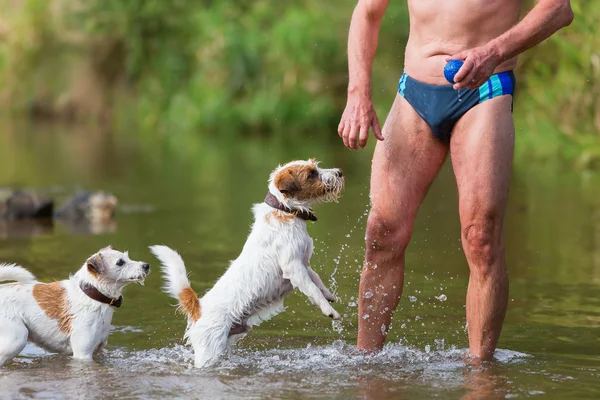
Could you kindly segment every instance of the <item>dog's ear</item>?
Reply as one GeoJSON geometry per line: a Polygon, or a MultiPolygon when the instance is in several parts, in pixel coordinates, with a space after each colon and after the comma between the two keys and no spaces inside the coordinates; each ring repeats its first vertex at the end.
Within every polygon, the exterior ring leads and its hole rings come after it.
{"type": "Polygon", "coordinates": [[[100,255],[99,254],[95,254],[95,255],[89,258],[86,262],[88,271],[93,275],[95,275],[103,273],[104,269],[104,264],[102,259],[100,255]]]}
{"type": "Polygon", "coordinates": [[[110,245],[106,246],[107,247],[101,249],[100,251],[109,250],[113,250],[115,249],[111,246],[113,245],[110,245]]]}
{"type": "Polygon", "coordinates": [[[277,176],[275,180],[275,185],[279,191],[283,194],[292,194],[297,192],[301,190],[300,185],[295,177],[292,172],[288,169],[288,170],[284,171],[277,176]]]}

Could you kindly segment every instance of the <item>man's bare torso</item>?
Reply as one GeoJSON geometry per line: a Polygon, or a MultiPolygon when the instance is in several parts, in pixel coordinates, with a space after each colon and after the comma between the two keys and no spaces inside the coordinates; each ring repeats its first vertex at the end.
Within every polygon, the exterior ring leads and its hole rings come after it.
{"type": "MultiPolygon", "coordinates": [[[[522,0],[408,0],[408,5],[410,17],[410,34],[405,53],[405,72],[413,78],[426,83],[444,85],[449,83],[443,78],[443,69],[445,65],[445,57],[465,50],[483,45],[507,31],[518,22],[522,6],[522,0]]],[[[513,69],[516,64],[516,57],[503,62],[496,68],[495,73],[513,69]]]]}

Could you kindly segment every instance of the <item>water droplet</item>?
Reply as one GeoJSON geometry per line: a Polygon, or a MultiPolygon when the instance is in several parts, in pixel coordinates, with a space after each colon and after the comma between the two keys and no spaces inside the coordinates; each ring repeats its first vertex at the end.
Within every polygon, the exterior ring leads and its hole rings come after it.
{"type": "Polygon", "coordinates": [[[377,264],[373,264],[375,265],[372,265],[372,269],[377,269],[377,264]]]}
{"type": "Polygon", "coordinates": [[[416,302],[417,300],[417,298],[413,296],[409,296],[409,301],[412,302],[416,302]]]}
{"type": "Polygon", "coordinates": [[[364,298],[368,298],[366,299],[373,297],[373,293],[371,291],[367,291],[364,295],[364,298]]]}
{"type": "Polygon", "coordinates": [[[343,326],[340,321],[334,320],[332,322],[332,328],[336,333],[341,334],[343,330],[343,326]]]}
{"type": "Polygon", "coordinates": [[[369,318],[369,314],[364,314],[362,317],[363,320],[365,320],[369,318]]]}
{"type": "Polygon", "coordinates": [[[382,336],[383,335],[387,334],[386,333],[386,328],[385,324],[382,324],[381,329],[382,336]]]}
{"type": "Polygon", "coordinates": [[[425,347],[425,351],[426,353],[430,353],[431,349],[430,345],[426,345],[425,347]]]}
{"type": "Polygon", "coordinates": [[[442,302],[446,301],[447,300],[447,296],[443,294],[442,294],[438,296],[436,296],[436,299],[442,302]]]}
{"type": "Polygon", "coordinates": [[[348,306],[351,307],[355,307],[357,306],[356,302],[351,301],[351,302],[348,303],[348,306]]]}

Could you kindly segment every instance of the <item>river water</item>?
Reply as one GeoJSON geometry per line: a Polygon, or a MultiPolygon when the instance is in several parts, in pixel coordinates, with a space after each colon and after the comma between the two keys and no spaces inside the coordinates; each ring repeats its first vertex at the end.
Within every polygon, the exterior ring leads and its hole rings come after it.
{"type": "Polygon", "coordinates": [[[0,135],[0,186],[32,187],[50,194],[59,202],[78,188],[113,192],[121,201],[114,225],[77,228],[60,223],[16,226],[0,223],[0,261],[21,263],[43,281],[64,279],[78,268],[90,254],[109,244],[153,265],[145,286],[128,287],[123,306],[116,311],[108,347],[89,365],[29,345],[12,363],[0,369],[0,398],[125,398],[129,399],[328,398],[400,399],[405,398],[600,398],[600,178],[559,165],[518,161],[514,168],[505,231],[511,285],[508,311],[495,362],[472,367],[462,359],[467,343],[464,312],[468,268],[460,247],[456,187],[449,164],[445,166],[420,210],[407,256],[406,285],[384,352],[368,357],[354,351],[357,325],[356,299],[368,202],[368,184],[371,150],[348,152],[326,132],[288,140],[202,135],[193,138],[175,133],[108,132],[92,127],[44,126],[22,123],[3,123],[0,135]],[[286,301],[287,311],[256,328],[217,367],[204,371],[194,370],[191,350],[183,345],[184,319],[175,313],[174,301],[160,291],[161,281],[157,263],[146,247],[164,243],[183,253],[196,292],[208,290],[241,250],[251,222],[250,206],[264,198],[268,175],[279,163],[316,156],[327,167],[343,168],[347,186],[340,203],[321,205],[316,210],[319,221],[308,225],[316,246],[311,265],[342,300],[334,307],[344,316],[338,325],[322,315],[297,291],[286,301]]]}

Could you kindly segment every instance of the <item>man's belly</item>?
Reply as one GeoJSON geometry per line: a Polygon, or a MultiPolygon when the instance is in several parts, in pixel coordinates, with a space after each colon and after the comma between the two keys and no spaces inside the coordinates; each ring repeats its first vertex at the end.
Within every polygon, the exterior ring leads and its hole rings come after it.
{"type": "MultiPolygon", "coordinates": [[[[443,76],[443,70],[446,63],[445,58],[466,50],[485,45],[508,30],[517,23],[521,10],[522,0],[449,0],[442,2],[435,0],[409,0],[409,7],[411,30],[405,53],[405,72],[415,79],[426,83],[445,85],[449,84],[443,76]]],[[[494,71],[496,73],[511,70],[516,66],[516,58],[502,61],[494,71]]]]}
{"type": "MultiPolygon", "coordinates": [[[[450,84],[444,77],[443,71],[446,64],[446,56],[452,56],[460,51],[440,51],[435,54],[423,54],[420,49],[417,51],[412,50],[407,46],[405,57],[404,71],[413,78],[424,83],[435,85],[448,85],[450,84]]],[[[493,72],[496,73],[513,70],[516,66],[517,58],[515,58],[503,61],[493,72]]]]}

